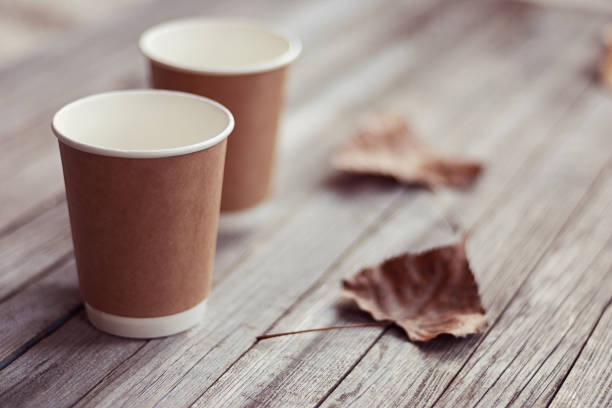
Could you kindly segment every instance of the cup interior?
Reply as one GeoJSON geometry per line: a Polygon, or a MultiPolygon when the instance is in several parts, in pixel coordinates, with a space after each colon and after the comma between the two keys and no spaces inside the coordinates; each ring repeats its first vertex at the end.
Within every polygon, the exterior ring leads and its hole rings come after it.
{"type": "Polygon", "coordinates": [[[248,73],[269,70],[289,64],[297,57],[301,50],[301,45],[298,40],[251,22],[235,20],[221,20],[200,18],[172,21],[151,28],[142,35],[140,42],[141,51],[150,59],[159,63],[185,70],[213,73],[248,73]]]}
{"type": "Polygon", "coordinates": [[[124,157],[159,157],[183,154],[205,149],[218,143],[227,137],[233,128],[234,123],[231,113],[221,105],[209,99],[181,92],[154,90],[134,90],[113,92],[95,95],[78,100],[63,107],[53,118],[53,130],[61,141],[78,149],[104,155],[124,157]]]}

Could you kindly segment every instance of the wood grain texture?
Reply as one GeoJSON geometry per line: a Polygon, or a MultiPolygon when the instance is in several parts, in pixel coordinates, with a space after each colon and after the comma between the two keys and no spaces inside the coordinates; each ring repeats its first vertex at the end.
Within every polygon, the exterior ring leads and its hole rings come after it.
{"type": "Polygon", "coordinates": [[[36,366],[39,374],[31,377],[23,378],[16,372],[10,370],[14,363],[2,372],[2,382],[0,382],[0,399],[4,405],[17,407],[26,406],[46,406],[51,402],[56,406],[70,406],[78,400],[77,396],[85,394],[95,383],[90,375],[85,378],[80,374],[88,371],[105,372],[110,372],[117,367],[118,363],[127,359],[143,345],[145,341],[126,341],[120,338],[108,336],[101,341],[97,338],[98,332],[86,323],[85,313],[81,311],[76,317],[70,320],[65,327],[81,326],[76,330],[68,330],[55,336],[56,341],[50,342],[48,338],[41,341],[37,346],[47,356],[54,356],[59,357],[50,359],[44,358],[35,360],[30,363],[36,366]],[[47,395],[48,399],[40,399],[40,395],[47,395]],[[53,372],[52,377],[44,374],[48,372],[53,372]],[[29,392],[35,389],[39,391],[33,393],[29,392]],[[70,389],[70,393],[61,391],[70,389]]]}
{"type": "Polygon", "coordinates": [[[14,231],[3,234],[0,238],[0,299],[4,299],[8,295],[31,279],[55,264],[60,260],[71,254],[72,246],[68,216],[65,202],[62,197],[59,204],[55,202],[38,217],[23,225],[14,231]]]}
{"type": "Polygon", "coordinates": [[[564,376],[595,323],[603,306],[609,301],[609,288],[612,283],[610,248],[611,224],[603,221],[603,215],[610,209],[610,194],[609,171],[602,174],[590,191],[588,204],[581,203],[572,215],[570,222],[555,240],[550,249],[522,284],[510,303],[461,371],[461,376],[457,376],[437,403],[441,406],[457,403],[480,404],[484,405],[513,404],[520,406],[545,406],[551,398],[559,382],[564,376]],[[589,245],[576,245],[585,234],[589,236],[589,245]]]}
{"type": "Polygon", "coordinates": [[[597,34],[606,20],[591,13],[578,14],[535,7],[525,2],[476,0],[348,3],[340,0],[291,3],[267,0],[263,6],[234,0],[214,5],[182,0],[172,3],[159,2],[120,17],[1,72],[0,84],[14,99],[14,104],[1,100],[0,144],[6,159],[0,162],[0,258],[0,321],[4,322],[0,336],[0,406],[40,406],[52,401],[59,406],[269,406],[528,405],[605,403],[610,400],[609,309],[612,221],[606,216],[612,203],[612,168],[609,136],[612,102],[589,82],[588,71],[598,52],[597,34]],[[201,327],[174,337],[145,341],[120,339],[97,332],[85,320],[77,292],[55,143],[48,130],[48,116],[64,101],[99,89],[144,85],[141,62],[133,42],[143,27],[175,15],[199,13],[223,14],[235,9],[295,32],[304,39],[305,53],[292,74],[290,102],[282,130],[276,195],[265,207],[221,220],[215,283],[206,320],[201,327]],[[370,328],[301,335],[255,342],[260,333],[369,321],[367,316],[339,298],[339,279],[405,249],[421,249],[457,238],[448,227],[448,216],[474,232],[467,246],[491,325],[485,334],[459,342],[444,337],[423,345],[409,343],[398,329],[370,328]],[[380,108],[392,108],[411,117],[418,134],[446,151],[485,159],[488,167],[481,181],[467,194],[444,190],[436,201],[426,192],[398,187],[394,182],[338,176],[326,165],[332,149],[353,130],[360,114],[380,108]],[[109,56],[94,67],[83,63],[101,54],[109,56]],[[77,78],[91,78],[70,87],[77,78]],[[584,396],[578,387],[593,390],[584,396]]]}
{"type": "Polygon", "coordinates": [[[8,364],[28,347],[67,321],[81,305],[75,278],[76,271],[74,261],[58,262],[57,270],[27,286],[19,296],[14,296],[4,302],[0,311],[0,320],[7,326],[5,330],[0,331],[0,366],[8,364]],[[48,313],[51,309],[55,313],[48,313]]]}
{"type": "Polygon", "coordinates": [[[598,321],[586,343],[573,363],[573,367],[552,401],[551,407],[582,406],[612,406],[612,314],[609,300],[600,315],[598,321]]]}

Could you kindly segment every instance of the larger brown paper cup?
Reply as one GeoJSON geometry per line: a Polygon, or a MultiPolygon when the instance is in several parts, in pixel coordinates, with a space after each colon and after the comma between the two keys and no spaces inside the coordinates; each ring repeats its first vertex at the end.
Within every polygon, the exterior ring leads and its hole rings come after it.
{"type": "Polygon", "coordinates": [[[53,130],[59,140],[80,289],[89,319],[96,328],[119,336],[143,338],[166,336],[185,330],[201,321],[210,287],[216,240],[226,143],[233,126],[233,117],[226,108],[208,99],[185,93],[148,90],[134,90],[105,93],[81,99],[62,108],[53,118],[53,130]]]}
{"type": "Polygon", "coordinates": [[[218,100],[230,109],[236,119],[236,127],[228,143],[228,147],[222,196],[221,211],[234,211],[249,208],[263,201],[269,194],[272,176],[279,119],[283,107],[285,78],[287,67],[300,53],[302,44],[296,39],[283,35],[254,23],[246,21],[197,18],[168,22],[147,30],[141,37],[140,48],[149,61],[152,87],[190,92],[218,100]]]}

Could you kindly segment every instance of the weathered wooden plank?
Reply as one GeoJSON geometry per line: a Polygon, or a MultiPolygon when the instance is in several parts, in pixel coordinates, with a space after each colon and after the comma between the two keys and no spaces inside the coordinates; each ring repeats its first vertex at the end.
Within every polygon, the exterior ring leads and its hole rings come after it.
{"type": "Polygon", "coordinates": [[[81,379],[81,373],[89,371],[111,372],[127,357],[140,349],[147,341],[128,341],[112,336],[107,336],[101,339],[96,331],[85,323],[85,313],[81,312],[67,323],[67,327],[83,326],[78,329],[56,334],[58,343],[50,343],[44,340],[36,345],[45,356],[57,356],[61,358],[41,358],[31,363],[36,365],[40,373],[53,372],[53,378],[41,376],[21,377],[9,369],[2,370],[0,385],[0,400],[3,406],[15,407],[30,406],[70,406],[76,402],[75,395],[80,395],[93,385],[81,379]],[[63,364],[63,361],[74,359],[76,356],[83,371],[76,372],[73,366],[63,364]],[[39,398],[40,393],[53,396],[43,401],[39,398]],[[71,389],[72,393],[57,392],[57,389],[71,389]]]}
{"type": "Polygon", "coordinates": [[[588,407],[601,407],[612,406],[612,313],[611,302],[609,301],[600,315],[597,325],[589,337],[587,343],[581,351],[571,370],[552,401],[550,407],[575,407],[579,406],[588,407]]]}
{"type": "Polygon", "coordinates": [[[59,265],[56,272],[37,281],[32,285],[28,286],[19,296],[15,296],[3,303],[1,316],[2,328],[0,332],[0,369],[5,367],[23,352],[25,348],[29,347],[39,339],[41,335],[46,335],[57,328],[79,308],[82,304],[79,298],[77,285],[75,283],[75,266],[74,261],[70,260],[59,265]],[[26,337],[17,336],[13,333],[23,332],[26,337]],[[53,309],[55,313],[48,313],[46,309],[53,309]],[[24,338],[30,342],[24,342],[24,338]]]}
{"type": "MultiPolygon", "coordinates": [[[[303,228],[303,226],[308,225],[312,225],[313,221],[312,217],[314,217],[317,212],[314,208],[313,210],[310,205],[308,212],[309,216],[306,220],[302,221],[297,225],[301,226],[297,228],[293,227],[298,230],[304,229],[303,228]]],[[[335,212],[338,212],[338,203],[334,201],[333,202],[323,205],[323,207],[317,207],[319,213],[320,212],[325,213],[325,211],[321,211],[322,208],[336,208],[335,212]]],[[[370,204],[369,201],[365,201],[361,203],[359,208],[367,208],[375,212],[376,214],[375,208],[377,207],[370,204]],[[365,207],[361,207],[362,204],[365,207]]],[[[164,381],[172,381],[172,377],[169,372],[168,375],[164,374],[163,373],[164,381]]],[[[275,245],[278,245],[279,242],[283,243],[287,240],[284,236],[283,238],[279,238],[275,240],[275,245]]],[[[201,347],[203,350],[207,347],[210,347],[210,344],[207,346],[203,342],[202,344],[198,344],[198,347],[201,347]]],[[[343,217],[346,216],[350,216],[352,220],[353,216],[355,215],[349,213],[345,215],[345,211],[341,211],[343,217]]],[[[267,251],[271,251],[274,250],[275,252],[279,249],[273,246],[271,248],[268,244],[268,248],[267,251]]],[[[156,354],[161,350],[154,350],[152,349],[147,352],[156,354]]],[[[27,353],[19,362],[21,362],[23,358],[24,359],[25,359],[29,358],[30,354],[31,353],[27,353]]],[[[147,355],[141,357],[144,359],[149,360],[148,356],[151,354],[147,354],[147,355]]],[[[323,201],[324,203],[323,197],[316,201],[320,203],[323,201]]],[[[230,279],[234,276],[239,272],[235,272],[229,277],[230,279]]],[[[329,192],[325,195],[330,194],[333,198],[336,195],[329,192]]],[[[285,229],[283,230],[286,235],[287,231],[291,231],[291,229],[285,229]]],[[[232,285],[231,285],[227,287],[234,288],[235,286],[235,281],[232,285]]],[[[335,218],[333,219],[337,218],[340,220],[344,219],[341,217],[338,217],[337,213],[335,218]]],[[[183,350],[178,349],[180,350],[176,350],[174,351],[180,354],[181,353],[179,352],[183,350]]],[[[171,340],[167,340],[168,344],[172,344],[171,340]]],[[[243,275],[247,272],[243,269],[242,274],[243,275]]],[[[250,289],[253,287],[250,285],[246,287],[250,289]]],[[[152,366],[150,366],[145,370],[150,370],[152,366]]],[[[70,361],[66,361],[65,364],[70,364],[70,361]]],[[[175,338],[173,343],[176,343],[177,338],[175,338]]],[[[192,358],[187,360],[187,361],[192,362],[192,358]]],[[[333,216],[333,213],[328,215],[329,217],[333,216]]],[[[177,369],[183,369],[185,368],[177,367],[177,369]]],[[[247,265],[242,268],[248,268],[248,265],[247,265]]],[[[240,341],[244,341],[244,338],[241,338],[240,341]]],[[[355,224],[355,228],[359,227],[355,224]]],[[[285,280],[287,279],[286,275],[285,277],[284,276],[285,280]]],[[[171,352],[168,349],[167,353],[171,352]]],[[[383,203],[386,201],[384,200],[381,202],[383,203]]],[[[292,296],[289,294],[287,294],[287,296],[292,296]]],[[[13,368],[12,365],[9,369],[13,368]]],[[[347,231],[348,234],[351,231],[347,231]]],[[[297,243],[293,243],[294,246],[297,243]]],[[[249,269],[245,269],[249,271],[251,270],[249,269]]],[[[279,282],[280,285],[283,282],[279,282]]],[[[192,351],[195,353],[196,350],[192,351]]],[[[393,54],[391,55],[395,55],[397,54],[393,54]]],[[[138,363],[140,364],[142,361],[138,363]]],[[[244,287],[244,285],[241,286],[244,287]]],[[[162,358],[161,355],[160,358],[162,358]]]]}
{"type": "MultiPolygon", "coordinates": [[[[350,331],[334,334],[315,334],[276,340],[273,346],[266,341],[257,344],[236,363],[199,401],[205,405],[217,406],[248,402],[272,406],[277,405],[306,406],[317,403],[325,394],[331,385],[341,378],[370,346],[380,333],[380,329],[364,329],[363,334],[350,331]]],[[[418,222],[414,220],[416,213],[428,220],[422,207],[409,205],[388,219],[380,232],[375,233],[349,254],[343,254],[341,270],[332,272],[294,306],[274,327],[273,331],[287,331],[302,328],[362,322],[360,317],[351,321],[355,314],[333,306],[338,298],[338,281],[340,276],[347,276],[366,264],[373,263],[403,249],[416,238],[422,239],[418,222]]],[[[486,143],[488,149],[494,149],[485,155],[494,163],[504,162],[511,166],[516,174],[524,159],[521,155],[529,151],[528,146],[538,146],[530,139],[514,140],[514,148],[522,153],[508,154],[506,149],[486,143]]],[[[525,87],[514,91],[527,102],[523,116],[538,105],[553,106],[559,94],[548,89],[545,100],[535,99],[536,92],[526,95],[525,89],[537,88],[532,77],[531,82],[524,82],[525,87]]],[[[407,366],[389,359],[383,365],[371,360],[364,366],[364,370],[376,369],[405,378],[406,373],[399,374],[393,367],[403,371],[407,366]]],[[[478,204],[469,209],[473,217],[492,203],[493,197],[489,196],[492,190],[490,184],[488,189],[480,191],[472,202],[478,204]]],[[[544,116],[541,110],[536,117],[544,123],[554,123],[566,111],[563,106],[552,109],[544,116]]],[[[498,123],[501,118],[491,114],[490,109],[480,113],[478,124],[487,128],[487,120],[498,123]]],[[[451,145],[460,145],[466,142],[460,139],[464,132],[460,131],[453,138],[445,137],[451,145]]],[[[493,178],[498,184],[512,175],[495,172],[493,178]]],[[[382,399],[387,395],[399,394],[400,386],[387,392],[375,392],[382,399]]],[[[390,378],[380,382],[375,375],[374,386],[385,384],[396,385],[390,378]]],[[[382,400],[369,401],[360,401],[363,406],[378,406],[382,400]]],[[[568,75],[557,79],[554,89],[567,81],[568,75]]],[[[500,139],[507,140],[515,129],[507,129],[500,139]]],[[[507,73],[501,77],[511,83],[515,83],[512,76],[507,73]]],[[[511,111],[516,102],[506,105],[506,111],[511,111]]],[[[573,49],[584,46],[582,42],[573,44],[573,49]]],[[[541,55],[540,57],[554,63],[549,56],[541,55]]],[[[426,357],[422,355],[420,363],[427,364],[426,357]]],[[[501,141],[489,134],[486,139],[501,141]]],[[[334,402],[344,405],[350,401],[343,400],[334,402]]],[[[400,341],[406,348],[404,337],[400,334],[400,341]]],[[[427,367],[420,367],[422,373],[427,373],[427,367]]],[[[439,231],[432,222],[433,232],[439,231]]],[[[499,90],[488,90],[497,95],[499,90]]],[[[553,139],[549,128],[548,139],[553,139]]],[[[548,78],[552,77],[550,73],[543,73],[548,78]]],[[[574,87],[574,96],[579,91],[574,87]]],[[[572,98],[566,102],[571,105],[572,98]]]]}
{"type": "MultiPolygon", "coordinates": [[[[543,254],[563,228],[563,221],[573,217],[573,211],[589,193],[589,184],[609,158],[605,150],[608,142],[605,136],[605,118],[609,113],[610,105],[601,107],[604,102],[591,94],[558,128],[558,132],[552,140],[564,144],[554,153],[542,154],[529,159],[535,163],[540,162],[540,173],[525,170],[513,180],[512,187],[503,198],[494,201],[474,231],[469,246],[473,268],[477,276],[489,320],[495,329],[497,317],[501,315],[523,281],[536,266],[543,254]],[[577,133],[590,138],[577,145],[573,136],[577,133]],[[572,164],[577,162],[588,164],[577,168],[572,164]],[[564,179],[571,182],[559,183],[564,179]]],[[[415,406],[430,406],[445,389],[454,392],[453,378],[460,382],[464,375],[463,366],[472,361],[471,357],[486,335],[458,342],[440,339],[419,348],[421,352],[409,352],[403,338],[389,335],[384,336],[371,348],[358,365],[334,391],[322,406],[357,402],[364,405],[389,406],[404,404],[415,406]],[[378,384],[386,384],[387,390],[403,390],[396,393],[386,394],[378,390],[378,384]],[[388,366],[402,367],[402,376],[388,366]]],[[[473,211],[475,201],[484,198],[476,192],[455,210],[467,220],[479,218],[473,211]]],[[[492,381],[491,377],[483,374],[480,381],[492,381]]],[[[511,337],[514,333],[508,330],[507,336],[511,337]]],[[[486,358],[496,358],[491,353],[486,358]]]]}
{"type": "Polygon", "coordinates": [[[67,210],[64,200],[60,204],[52,207],[46,211],[38,218],[24,225],[12,233],[0,236],[0,301],[31,279],[71,254],[72,247],[67,210]]]}
{"type": "Polygon", "coordinates": [[[599,179],[600,183],[590,193],[589,201],[566,229],[528,279],[462,370],[438,402],[440,406],[477,403],[486,406],[509,404],[520,406],[546,406],[596,323],[602,308],[609,300],[612,283],[612,219],[606,216],[612,207],[612,172],[609,168],[599,179]]]}

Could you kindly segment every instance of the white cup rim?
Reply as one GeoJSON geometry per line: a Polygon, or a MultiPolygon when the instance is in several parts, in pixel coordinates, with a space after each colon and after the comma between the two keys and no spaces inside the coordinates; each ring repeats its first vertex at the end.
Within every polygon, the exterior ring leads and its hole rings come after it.
{"type": "Polygon", "coordinates": [[[302,53],[302,43],[298,38],[292,35],[269,27],[265,25],[248,19],[224,18],[195,17],[171,20],[151,27],[144,31],[140,37],[139,46],[141,53],[152,62],[170,68],[181,71],[199,74],[234,75],[254,74],[274,70],[289,65],[302,53]],[[156,52],[152,46],[153,36],[163,33],[200,25],[223,25],[228,27],[245,28],[268,34],[283,40],[287,43],[287,50],[279,55],[263,62],[234,66],[229,65],[221,67],[203,66],[174,61],[156,52]]]}
{"type": "Polygon", "coordinates": [[[57,111],[52,120],[52,131],[60,142],[81,151],[104,156],[128,158],[157,158],[183,155],[211,148],[226,139],[231,133],[235,124],[233,116],[229,110],[218,102],[208,98],[184,92],[152,89],[133,89],[129,90],[122,90],[100,93],[84,97],[67,104],[57,111]],[[150,95],[170,95],[199,101],[215,108],[227,117],[227,125],[214,136],[195,143],[161,149],[124,149],[101,146],[82,142],[63,133],[58,129],[58,119],[61,114],[78,105],[89,102],[95,99],[114,97],[133,94],[150,95]]]}

